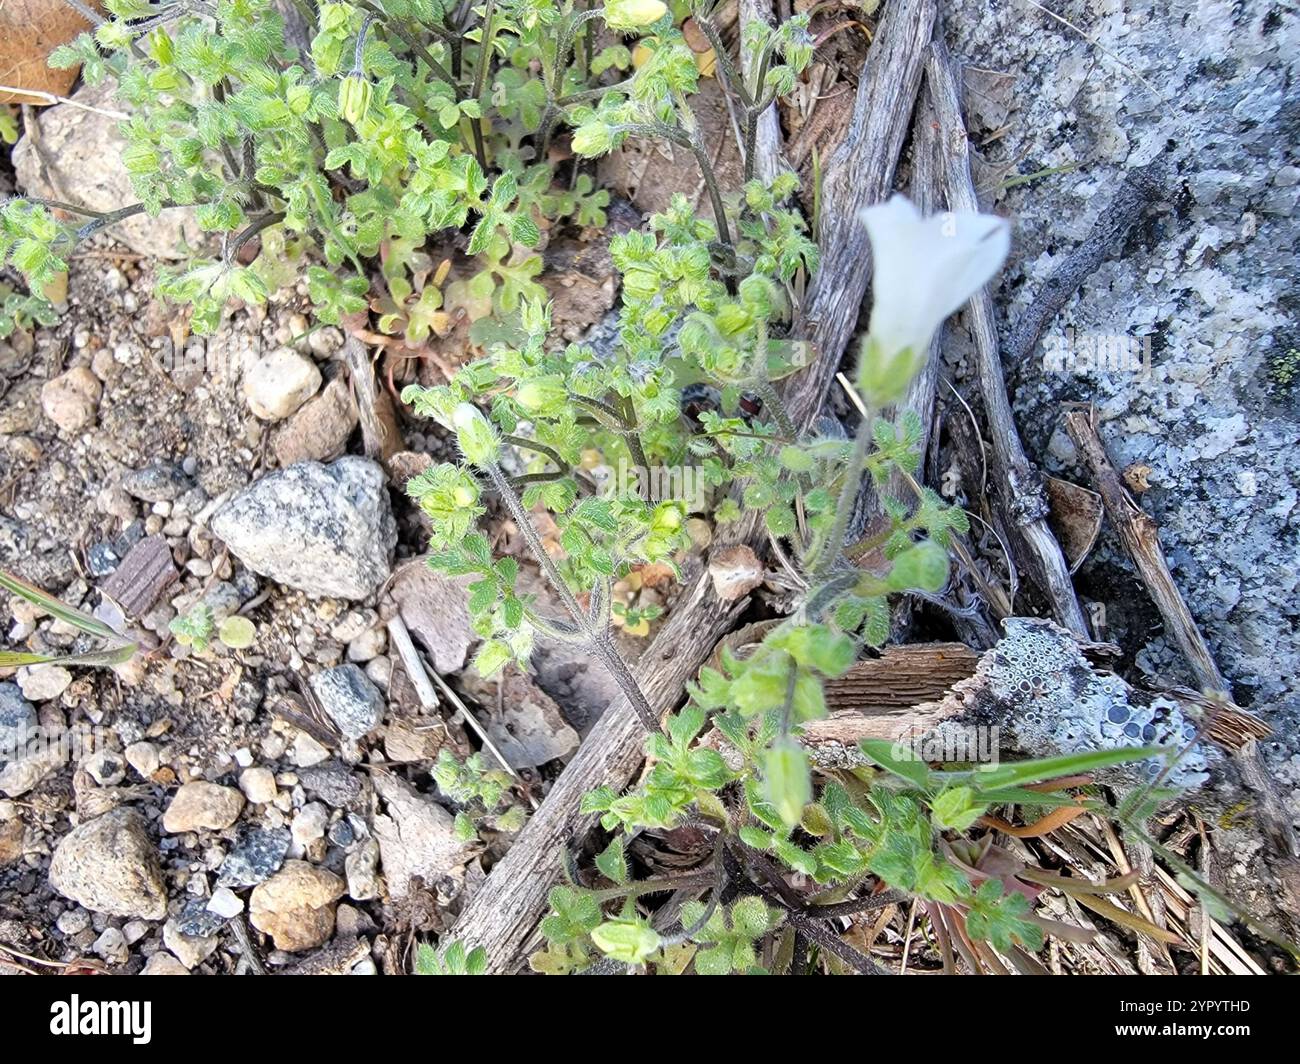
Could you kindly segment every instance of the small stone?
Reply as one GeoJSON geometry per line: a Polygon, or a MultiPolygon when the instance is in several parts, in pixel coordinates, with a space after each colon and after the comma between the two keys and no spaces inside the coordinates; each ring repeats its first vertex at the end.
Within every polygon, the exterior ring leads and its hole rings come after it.
{"type": "Polygon", "coordinates": [[[126,765],[123,757],[111,751],[101,750],[95,752],[83,762],[82,766],[100,787],[116,786],[121,783],[125,775],[126,765]]]}
{"type": "Polygon", "coordinates": [[[179,961],[184,968],[191,971],[209,957],[217,949],[218,941],[217,935],[202,936],[190,935],[183,932],[175,920],[169,920],[163,927],[163,940],[166,947],[179,961]]]}
{"type": "Polygon", "coordinates": [[[360,668],[352,663],[317,673],[308,682],[325,711],[338,727],[344,737],[355,740],[362,738],[381,723],[386,705],[382,694],[360,668]]]}
{"type": "Polygon", "coordinates": [[[112,966],[125,964],[129,957],[128,946],[122,931],[116,928],[110,927],[103,931],[93,944],[92,951],[112,966]]]}
{"type": "Polygon", "coordinates": [[[24,856],[26,832],[22,818],[14,818],[0,822],[0,869],[17,863],[24,856]]]}
{"type": "Polygon", "coordinates": [[[362,600],[380,588],[389,577],[391,555],[397,536],[384,471],[376,462],[356,456],[345,456],[327,466],[305,461],[259,479],[220,509],[212,518],[211,529],[249,569],[313,596],[362,600]]]}
{"type": "Polygon", "coordinates": [[[14,759],[17,752],[25,746],[32,728],[37,727],[38,719],[34,708],[24,697],[17,683],[0,682],[0,761],[14,759]]]}
{"type": "Polygon", "coordinates": [[[328,808],[322,802],[313,802],[303,807],[295,816],[291,824],[291,834],[294,841],[301,849],[305,849],[317,840],[323,838],[328,824],[329,814],[328,808]]]}
{"type": "Polygon", "coordinates": [[[163,827],[167,832],[175,834],[206,829],[219,831],[229,827],[236,821],[244,805],[244,796],[238,790],[203,781],[184,784],[176,793],[163,816],[163,827]]]}
{"type": "Polygon", "coordinates": [[[366,675],[382,690],[387,690],[391,681],[393,669],[392,659],[384,655],[380,655],[367,662],[365,666],[366,675]]]}
{"type": "Polygon", "coordinates": [[[307,768],[318,765],[330,758],[329,750],[306,732],[299,731],[296,736],[290,754],[293,763],[300,768],[307,768]]]}
{"type": "Polygon", "coordinates": [[[221,886],[214,891],[207,904],[208,910],[224,919],[230,919],[244,911],[244,903],[234,892],[227,887],[221,886]]]}
{"type": "Polygon", "coordinates": [[[250,408],[257,417],[269,421],[278,421],[289,417],[317,392],[322,380],[320,372],[313,361],[289,349],[281,348],[259,359],[246,373],[243,386],[244,395],[250,408]]]}
{"type": "Polygon", "coordinates": [[[373,821],[390,896],[397,900],[407,895],[415,876],[427,884],[446,876],[458,877],[463,874],[463,866],[470,853],[466,845],[456,834],[452,814],[444,808],[415,791],[409,784],[389,773],[374,773],[374,787],[386,805],[386,813],[375,815],[373,821]]]}
{"type": "Polygon", "coordinates": [[[378,842],[372,838],[366,840],[345,858],[345,871],[348,895],[358,901],[372,900],[382,895],[382,884],[377,871],[380,853],[378,842]]]}
{"type": "Polygon", "coordinates": [[[166,894],[156,848],[148,836],[144,818],[133,809],[119,808],[79,826],[62,839],[52,857],[48,878],[53,889],[88,909],[108,915],[158,920],[166,916],[166,894]]]}
{"type": "Polygon", "coordinates": [[[218,877],[219,885],[237,889],[254,886],[267,880],[282,867],[291,842],[289,831],[284,829],[270,829],[248,828],[238,834],[235,844],[221,864],[218,877]]]}
{"type": "Polygon", "coordinates": [[[160,951],[149,958],[140,974],[148,976],[186,976],[190,974],[189,970],[174,956],[164,951],[160,951]]]}
{"type": "Polygon", "coordinates": [[[205,898],[191,898],[185,902],[179,913],[170,921],[179,932],[192,937],[209,937],[217,934],[224,925],[224,918],[210,909],[205,898]]]}
{"type": "Polygon", "coordinates": [[[299,774],[299,781],[307,792],[319,798],[332,808],[344,808],[349,806],[361,796],[363,788],[357,776],[336,760],[305,768],[299,774]]]}
{"type": "Polygon", "coordinates": [[[23,695],[33,702],[42,702],[58,698],[72,682],[72,673],[67,669],[59,665],[42,664],[22,667],[18,673],[18,683],[23,695]]]}
{"type": "Polygon", "coordinates": [[[142,778],[149,779],[161,767],[161,761],[159,749],[155,744],[145,741],[129,744],[124,751],[124,755],[127,762],[142,778]]]}
{"type": "Polygon", "coordinates": [[[347,657],[349,661],[360,663],[368,662],[382,653],[386,647],[386,633],[384,628],[376,626],[366,631],[347,644],[347,657]]]}
{"type": "Polygon", "coordinates": [[[71,434],[78,432],[94,423],[103,389],[101,383],[88,367],[76,367],[48,381],[41,389],[41,401],[44,412],[63,432],[71,434]]]}
{"type": "Polygon", "coordinates": [[[91,917],[86,910],[79,908],[74,908],[60,915],[56,921],[56,926],[60,932],[68,936],[72,936],[78,934],[91,926],[91,917]]]}
{"type": "Polygon", "coordinates": [[[128,921],[123,927],[123,934],[128,945],[133,945],[139,942],[151,932],[153,926],[146,921],[138,920],[128,921]]]}
{"type": "Polygon", "coordinates": [[[240,788],[249,802],[256,804],[265,804],[273,802],[278,792],[274,774],[270,769],[263,767],[256,767],[247,769],[241,773],[239,781],[240,788]]]}
{"type": "Polygon", "coordinates": [[[153,504],[169,502],[194,487],[175,465],[159,462],[130,473],[122,481],[122,488],[135,498],[153,504]]]}
{"type": "Polygon", "coordinates": [[[270,935],[277,949],[293,952],[316,948],[328,941],[334,930],[336,901],[344,894],[345,884],[338,876],[302,861],[287,861],[281,871],[252,891],[249,907],[250,919],[254,927],[270,935]]]}
{"type": "Polygon", "coordinates": [[[10,798],[17,798],[30,791],[63,765],[63,755],[57,743],[36,749],[33,753],[18,760],[8,762],[0,773],[0,791],[10,798]]]}
{"type": "Polygon", "coordinates": [[[343,453],[348,439],[358,422],[358,411],[348,383],[341,377],[335,377],[320,394],[302,406],[274,436],[272,447],[281,468],[303,461],[329,461],[343,453]]]}

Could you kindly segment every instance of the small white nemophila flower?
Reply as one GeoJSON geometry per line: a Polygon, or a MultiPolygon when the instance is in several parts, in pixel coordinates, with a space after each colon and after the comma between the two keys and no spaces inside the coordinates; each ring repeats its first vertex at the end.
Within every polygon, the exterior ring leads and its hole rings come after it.
{"type": "Polygon", "coordinates": [[[873,253],[873,302],[870,325],[859,368],[859,386],[877,404],[899,399],[927,356],[932,337],[944,319],[960,307],[998,272],[1009,250],[1009,224],[995,215],[970,212],[938,214],[925,219],[908,199],[897,194],[887,202],[864,209],[859,216],[868,231],[873,253]]]}

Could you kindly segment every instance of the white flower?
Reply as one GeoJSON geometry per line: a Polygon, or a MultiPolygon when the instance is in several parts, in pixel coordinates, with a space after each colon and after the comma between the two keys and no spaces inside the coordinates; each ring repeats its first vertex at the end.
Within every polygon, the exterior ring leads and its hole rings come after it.
{"type": "Polygon", "coordinates": [[[924,363],[932,337],[944,319],[960,307],[994,276],[1004,261],[1009,248],[1009,225],[997,216],[975,213],[946,213],[923,218],[911,202],[899,194],[887,202],[864,209],[859,215],[868,231],[873,253],[873,303],[868,337],[860,371],[866,390],[889,393],[875,397],[889,402],[901,395],[914,372],[924,363]]]}

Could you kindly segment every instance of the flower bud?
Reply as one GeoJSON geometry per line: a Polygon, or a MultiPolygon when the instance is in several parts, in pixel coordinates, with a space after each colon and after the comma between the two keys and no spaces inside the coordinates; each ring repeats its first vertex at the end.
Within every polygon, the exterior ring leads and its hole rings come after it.
{"type": "Polygon", "coordinates": [[[612,147],[612,135],[608,126],[598,120],[581,125],[574,133],[571,140],[571,146],[574,152],[580,156],[591,157],[602,155],[610,151],[612,147]]]}
{"type": "Polygon", "coordinates": [[[562,379],[556,376],[548,376],[527,381],[517,389],[516,398],[521,407],[530,412],[542,412],[565,401],[567,394],[562,379]]]}
{"type": "Polygon", "coordinates": [[[629,31],[645,27],[659,20],[668,10],[663,0],[606,0],[603,16],[608,27],[613,30],[629,31]]]}
{"type": "Polygon", "coordinates": [[[459,403],[453,413],[453,426],[457,434],[458,443],[467,460],[476,466],[489,466],[495,464],[498,452],[498,444],[494,431],[482,413],[470,403],[459,403]]]}
{"type": "Polygon", "coordinates": [[[339,89],[338,104],[341,117],[354,126],[363,119],[367,111],[373,95],[373,85],[363,76],[354,72],[341,80],[339,89]]]}

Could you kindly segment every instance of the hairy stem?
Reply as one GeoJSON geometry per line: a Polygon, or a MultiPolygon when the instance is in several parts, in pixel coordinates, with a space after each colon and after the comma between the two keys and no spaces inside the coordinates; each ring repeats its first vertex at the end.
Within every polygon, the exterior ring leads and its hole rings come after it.
{"type": "Polygon", "coordinates": [[[647,730],[653,732],[660,730],[658,716],[650,705],[640,686],[614,645],[608,630],[596,631],[543,544],[521,500],[498,465],[492,463],[485,468],[488,475],[543,573],[556,592],[565,608],[586,638],[591,649],[618,684],[647,730]]]}

